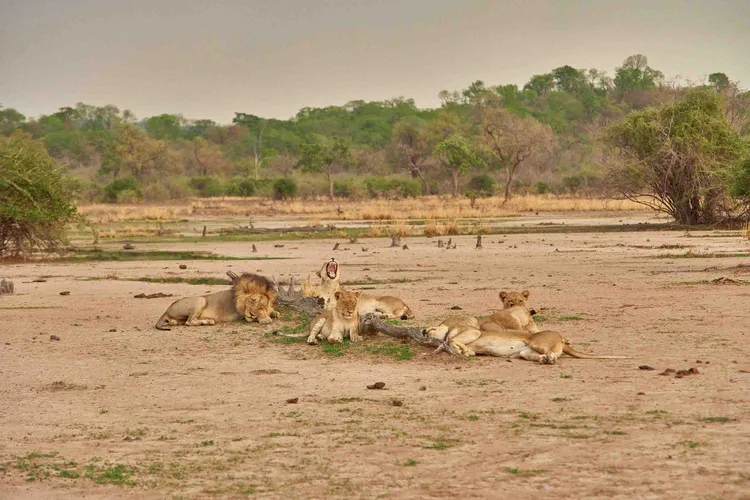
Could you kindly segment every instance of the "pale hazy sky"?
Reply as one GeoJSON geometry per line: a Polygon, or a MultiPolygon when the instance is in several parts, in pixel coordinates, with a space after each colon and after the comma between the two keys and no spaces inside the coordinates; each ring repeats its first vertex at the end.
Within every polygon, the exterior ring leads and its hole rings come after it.
{"type": "Polygon", "coordinates": [[[162,113],[181,113],[188,118],[208,118],[228,124],[236,111],[287,119],[303,106],[341,105],[351,100],[382,100],[398,96],[413,97],[420,107],[437,107],[440,89],[457,90],[480,78],[488,84],[525,83],[531,76],[567,64],[579,68],[600,68],[611,74],[629,54],[645,53],[651,66],[671,77],[679,75],[696,81],[717,70],[750,88],[750,0],[497,0],[493,1],[423,0],[0,0],[0,104],[34,117],[80,101],[95,105],[113,104],[133,111],[139,118],[162,113]]]}

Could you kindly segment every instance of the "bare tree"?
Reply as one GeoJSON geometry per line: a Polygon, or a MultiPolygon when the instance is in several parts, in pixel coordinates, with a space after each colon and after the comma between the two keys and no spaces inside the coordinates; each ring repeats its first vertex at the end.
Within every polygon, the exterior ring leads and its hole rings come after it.
{"type": "Polygon", "coordinates": [[[505,171],[505,204],[512,198],[512,181],[517,170],[534,155],[538,155],[550,151],[555,142],[555,137],[550,127],[532,118],[522,118],[502,108],[496,107],[484,109],[481,124],[483,135],[482,139],[485,149],[494,156],[498,164],[505,171]]]}

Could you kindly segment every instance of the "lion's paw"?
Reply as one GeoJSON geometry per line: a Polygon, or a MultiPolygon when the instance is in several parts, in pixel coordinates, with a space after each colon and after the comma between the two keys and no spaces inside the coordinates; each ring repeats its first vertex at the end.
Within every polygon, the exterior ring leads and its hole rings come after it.
{"type": "Polygon", "coordinates": [[[539,359],[539,363],[542,364],[549,364],[550,362],[550,358],[546,355],[540,355],[539,359]]]}
{"type": "Polygon", "coordinates": [[[259,317],[257,321],[261,324],[270,324],[272,321],[273,320],[269,317],[259,317]]]}
{"type": "Polygon", "coordinates": [[[281,318],[279,312],[274,310],[270,314],[270,318],[275,319],[281,318]]]}

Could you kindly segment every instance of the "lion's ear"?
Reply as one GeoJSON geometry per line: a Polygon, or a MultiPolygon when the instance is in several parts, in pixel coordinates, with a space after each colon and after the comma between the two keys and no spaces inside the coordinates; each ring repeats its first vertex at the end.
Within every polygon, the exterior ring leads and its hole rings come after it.
{"type": "Polygon", "coordinates": [[[317,270],[316,274],[318,277],[322,277],[321,273],[322,269],[318,271],[317,270]]]}
{"type": "Polygon", "coordinates": [[[523,290],[522,293],[523,297],[527,299],[529,299],[528,298],[530,294],[528,290],[523,290]]]}
{"type": "Polygon", "coordinates": [[[501,291],[499,294],[499,298],[504,301],[507,297],[508,295],[508,293],[504,291],[501,291]]]}
{"type": "Polygon", "coordinates": [[[338,291],[334,293],[334,297],[338,300],[340,299],[343,294],[341,291],[338,291]]]}

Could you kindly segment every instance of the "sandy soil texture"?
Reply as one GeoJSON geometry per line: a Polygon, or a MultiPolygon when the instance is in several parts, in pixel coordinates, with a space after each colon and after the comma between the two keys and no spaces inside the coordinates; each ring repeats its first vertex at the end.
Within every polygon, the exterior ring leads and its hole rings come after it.
{"type": "MultiPolygon", "coordinates": [[[[0,297],[0,498],[535,498],[549,494],[564,498],[750,498],[750,316],[749,240],[719,233],[641,232],[485,236],[483,250],[475,250],[473,237],[454,237],[456,250],[438,249],[437,238],[406,238],[409,250],[388,247],[390,239],[367,239],[332,252],[333,240],[258,243],[258,255],[288,259],[256,261],[161,261],[23,264],[0,266],[0,276],[15,280],[16,295],[0,297]],[[530,305],[540,311],[541,326],[560,330],[585,352],[631,356],[629,360],[581,360],[564,357],[554,366],[494,358],[458,359],[384,337],[368,337],[363,344],[339,349],[282,342],[268,334],[270,328],[242,323],[156,331],[152,325],[176,297],[221,290],[223,286],[138,282],[143,277],[222,278],[228,269],[303,279],[333,255],[341,262],[342,280],[358,283],[349,288],[401,296],[418,316],[408,324],[429,326],[454,313],[453,306],[478,315],[499,307],[498,291],[530,289],[530,305]],[[666,369],[697,369],[698,373],[681,377],[660,374],[666,369]],[[174,294],[173,298],[135,299],[135,294],[159,292],[174,294]],[[722,276],[736,281],[717,285],[711,281],[722,276]],[[385,382],[384,390],[367,389],[373,382],[385,382]]],[[[227,256],[249,256],[249,243],[194,243],[138,246],[143,249],[204,250],[227,256]]],[[[294,326],[280,320],[272,328],[294,326]]]]}

